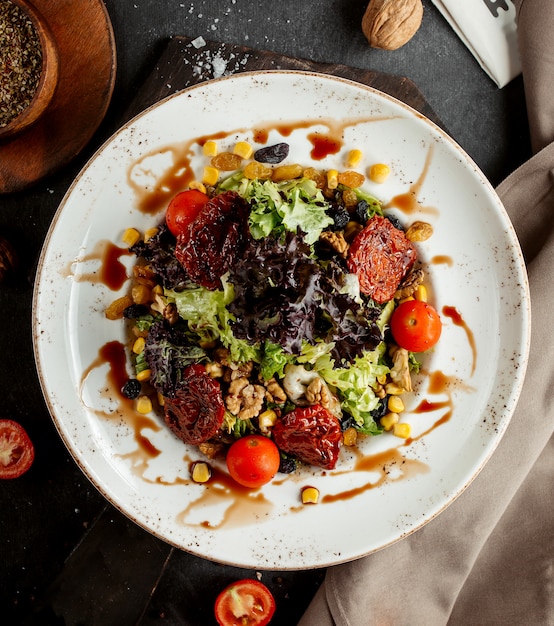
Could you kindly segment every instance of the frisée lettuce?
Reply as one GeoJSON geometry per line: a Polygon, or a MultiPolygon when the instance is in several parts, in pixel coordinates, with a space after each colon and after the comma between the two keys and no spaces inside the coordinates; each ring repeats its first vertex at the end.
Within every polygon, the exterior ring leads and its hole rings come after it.
{"type": "Polygon", "coordinates": [[[221,182],[220,189],[236,191],[250,204],[250,231],[255,240],[286,231],[295,232],[299,229],[303,232],[305,242],[309,244],[315,243],[324,229],[334,222],[327,212],[328,204],[314,180],[303,178],[279,182],[245,178],[240,172],[221,182]]]}

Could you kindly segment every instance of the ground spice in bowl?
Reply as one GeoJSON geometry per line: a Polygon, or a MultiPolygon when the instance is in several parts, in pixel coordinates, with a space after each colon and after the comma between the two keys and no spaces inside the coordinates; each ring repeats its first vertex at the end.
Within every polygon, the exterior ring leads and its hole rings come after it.
{"type": "Polygon", "coordinates": [[[0,0],[0,129],[6,126],[27,109],[36,93],[43,67],[42,48],[39,34],[32,20],[24,10],[9,0],[0,0]]]}

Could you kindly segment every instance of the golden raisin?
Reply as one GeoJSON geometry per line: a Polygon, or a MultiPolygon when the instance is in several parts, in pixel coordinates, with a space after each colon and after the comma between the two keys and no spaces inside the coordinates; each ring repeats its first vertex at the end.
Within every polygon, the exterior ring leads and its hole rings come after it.
{"type": "Polygon", "coordinates": [[[358,198],[355,191],[351,188],[343,189],[342,195],[342,199],[344,204],[346,208],[351,209],[357,206],[358,202],[358,198]]]}
{"type": "Polygon", "coordinates": [[[292,164],[286,165],[279,166],[274,169],[272,173],[272,180],[276,182],[298,178],[302,175],[303,169],[300,165],[296,164],[292,164]]]}
{"type": "Polygon", "coordinates": [[[122,319],[124,310],[129,306],[133,304],[133,301],[130,296],[126,295],[125,296],[118,298],[111,303],[106,309],[105,314],[106,318],[112,320],[122,319]]]}
{"type": "Polygon", "coordinates": [[[319,189],[323,189],[326,185],[326,178],[325,174],[321,171],[311,167],[304,169],[303,176],[309,179],[314,181],[319,189]]]}
{"type": "Polygon", "coordinates": [[[338,183],[354,189],[362,186],[365,181],[365,176],[357,172],[351,170],[347,170],[338,174],[338,183]]]}
{"type": "Polygon", "coordinates": [[[357,440],[357,432],[355,428],[349,426],[343,433],[343,444],[346,446],[352,446],[356,444],[357,440]]]}
{"type": "Polygon", "coordinates": [[[147,285],[143,284],[135,284],[131,289],[131,295],[132,299],[135,304],[146,304],[150,302],[152,298],[151,289],[147,285]]]}
{"type": "Polygon", "coordinates": [[[222,171],[231,171],[236,170],[240,168],[243,160],[241,156],[228,152],[222,152],[216,156],[211,159],[211,165],[216,168],[222,171]]]}
{"type": "Polygon", "coordinates": [[[256,179],[261,179],[263,180],[270,179],[272,175],[272,169],[267,167],[260,163],[256,161],[251,161],[244,167],[243,173],[246,178],[251,180],[256,179]]]}
{"type": "Polygon", "coordinates": [[[347,242],[351,243],[355,237],[364,227],[358,222],[351,220],[347,224],[344,230],[344,237],[347,242]]]}
{"type": "Polygon", "coordinates": [[[433,227],[429,223],[421,221],[414,221],[406,231],[406,236],[410,241],[415,242],[420,242],[425,241],[431,237],[433,233],[433,227]]]}

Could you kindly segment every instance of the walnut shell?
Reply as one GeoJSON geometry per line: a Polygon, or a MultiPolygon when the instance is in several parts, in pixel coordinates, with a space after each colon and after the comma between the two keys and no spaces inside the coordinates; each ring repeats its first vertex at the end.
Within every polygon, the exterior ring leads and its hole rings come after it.
{"type": "Polygon", "coordinates": [[[371,47],[389,50],[396,50],[409,41],[420,27],[423,16],[423,6],[421,0],[371,0],[362,19],[362,30],[371,47]]]}
{"type": "Polygon", "coordinates": [[[7,276],[15,271],[18,265],[18,258],[15,250],[11,243],[0,235],[0,282],[7,278],[7,276]]]}

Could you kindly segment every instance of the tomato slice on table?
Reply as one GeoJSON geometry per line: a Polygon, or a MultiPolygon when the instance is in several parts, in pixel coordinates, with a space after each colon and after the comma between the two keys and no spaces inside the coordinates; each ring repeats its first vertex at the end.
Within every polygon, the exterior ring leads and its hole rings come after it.
{"type": "Polygon", "coordinates": [[[412,352],[423,352],[433,347],[439,340],[442,330],[442,324],[438,312],[428,303],[417,300],[410,300],[401,303],[394,311],[390,321],[390,328],[395,341],[400,347],[412,352]]]}
{"type": "Polygon", "coordinates": [[[266,626],[272,618],[276,608],[274,599],[268,588],[262,583],[253,579],[243,579],[231,584],[222,591],[218,596],[215,603],[215,615],[219,626],[266,626]]]}
{"type": "Polygon", "coordinates": [[[22,426],[18,423],[14,421],[6,419],[0,419],[0,478],[5,479],[10,479],[19,477],[29,469],[33,462],[34,458],[34,447],[28,435],[22,426]]]}
{"type": "Polygon", "coordinates": [[[226,456],[226,462],[230,474],[235,481],[248,488],[257,488],[271,481],[279,469],[280,461],[280,454],[278,448],[272,440],[262,435],[247,435],[234,442],[229,449],[226,456]]]}
{"type": "Polygon", "coordinates": [[[173,235],[177,236],[185,232],[189,224],[194,221],[209,199],[207,195],[199,190],[194,189],[190,189],[179,193],[171,200],[166,211],[166,223],[173,235]]]}

